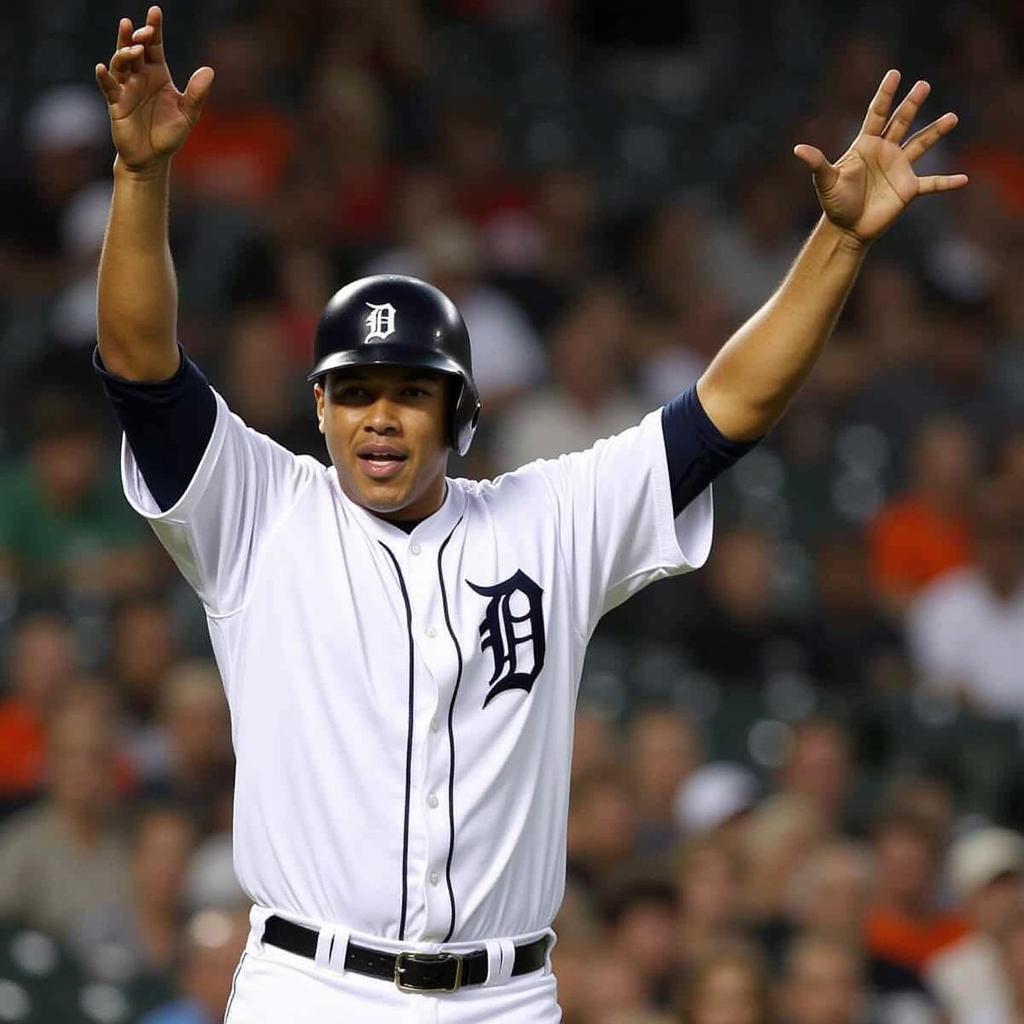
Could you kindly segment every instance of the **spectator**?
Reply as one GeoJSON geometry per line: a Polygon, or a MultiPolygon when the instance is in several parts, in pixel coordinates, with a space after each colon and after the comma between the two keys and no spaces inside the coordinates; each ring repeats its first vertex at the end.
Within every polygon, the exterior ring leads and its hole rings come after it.
{"type": "Polygon", "coordinates": [[[676,877],[679,900],[679,924],[678,949],[680,960],[685,967],[691,967],[723,943],[741,936],[741,895],[742,863],[733,846],[714,834],[692,841],[683,848],[676,877]]]}
{"type": "Polygon", "coordinates": [[[950,867],[954,891],[972,928],[971,932],[936,956],[928,971],[928,979],[944,1005],[951,1024],[992,1024],[1013,1019],[1014,995],[1002,961],[1002,949],[1013,925],[1024,909],[1024,840],[1016,833],[996,828],[984,828],[960,838],[953,846],[950,867]]]}
{"type": "Polygon", "coordinates": [[[691,721],[669,708],[653,708],[640,712],[630,723],[627,742],[628,774],[637,812],[637,855],[655,857],[669,853],[674,840],[673,803],[677,790],[701,760],[700,740],[691,721]]]}
{"type": "Polygon", "coordinates": [[[845,694],[880,692],[903,692],[908,688],[910,671],[901,629],[884,611],[870,585],[863,542],[858,535],[834,535],[818,546],[813,560],[817,602],[803,631],[814,678],[827,688],[845,694]]]}
{"type": "Polygon", "coordinates": [[[69,625],[63,617],[52,613],[39,613],[25,618],[16,627],[11,638],[7,668],[7,697],[0,702],[0,810],[14,810],[39,796],[44,782],[47,725],[75,679],[77,671],[73,639],[69,625]]]}
{"type": "Polygon", "coordinates": [[[108,473],[98,426],[90,411],[77,396],[50,388],[34,397],[31,437],[27,458],[0,471],[0,580],[5,576],[26,593],[65,586],[87,594],[114,595],[152,579],[152,565],[147,536],[120,494],[116,478],[108,473]]]}
{"type": "Polygon", "coordinates": [[[622,299],[614,289],[596,286],[582,295],[555,330],[552,345],[553,384],[524,397],[508,410],[494,437],[494,448],[501,469],[514,469],[538,458],[554,458],[569,451],[585,449],[595,441],[638,424],[647,410],[625,387],[620,347],[627,323],[627,313],[622,299]]]}
{"type": "Polygon", "coordinates": [[[874,827],[873,844],[877,867],[876,871],[874,901],[865,923],[865,944],[868,952],[878,957],[901,965],[920,975],[929,968],[934,957],[960,940],[968,932],[968,926],[959,913],[943,910],[937,905],[936,890],[945,852],[943,840],[928,821],[912,813],[896,811],[881,818],[874,827]]]}
{"type": "Polygon", "coordinates": [[[915,443],[910,489],[904,496],[888,504],[873,524],[871,535],[871,560],[875,584],[890,608],[902,612],[924,587],[951,571],[969,563],[972,555],[970,525],[965,510],[977,484],[975,440],[966,426],[948,418],[936,418],[925,423],[915,443]]]}
{"type": "Polygon", "coordinates": [[[138,813],[131,839],[130,887],[125,902],[102,907],[82,919],[70,938],[80,961],[92,977],[118,984],[132,983],[134,988],[145,992],[150,1005],[169,999],[171,983],[179,952],[178,944],[183,923],[183,891],[185,876],[195,837],[195,828],[189,816],[171,806],[155,806],[138,813]]]}
{"type": "Polygon", "coordinates": [[[682,1000],[679,1017],[680,1024],[773,1024],[778,1019],[774,1011],[774,1001],[769,976],[765,966],[754,950],[738,946],[713,952],[695,966],[688,979],[682,1000]]]}
{"type": "Polygon", "coordinates": [[[674,983],[678,979],[675,942],[679,927],[676,895],[671,883],[654,877],[633,879],[622,886],[608,899],[606,909],[611,947],[639,973],[653,1005],[661,1009],[669,1008],[674,995],[674,983]]]}
{"type": "Polygon", "coordinates": [[[576,789],[570,810],[568,829],[568,873],[592,889],[599,890],[613,879],[615,874],[627,865],[635,849],[636,827],[636,814],[628,787],[617,772],[591,778],[588,783],[576,789]]]}
{"type": "Polygon", "coordinates": [[[195,915],[187,927],[183,966],[181,974],[181,998],[153,1011],[142,1019],[141,1024],[219,1024],[224,1018],[232,990],[233,977],[249,931],[248,916],[242,912],[204,911],[195,915]]]}
{"type": "Polygon", "coordinates": [[[779,649],[779,637],[790,630],[790,624],[780,616],[772,599],[772,581],[776,568],[776,551],[772,540],[764,531],[742,525],[717,538],[715,557],[708,565],[704,580],[705,592],[694,617],[681,628],[683,645],[697,667],[713,676],[723,684],[753,688],[762,683],[773,668],[793,668],[793,664],[777,665],[773,654],[779,649]]]}
{"type": "Polygon", "coordinates": [[[166,602],[156,592],[122,601],[114,608],[111,618],[111,638],[109,673],[117,690],[122,712],[125,747],[143,787],[166,775],[170,771],[168,738],[158,725],[157,716],[161,693],[176,656],[177,636],[166,602]]]}
{"type": "Polygon", "coordinates": [[[212,829],[216,822],[216,807],[222,792],[232,789],[233,765],[229,717],[219,673],[213,663],[196,660],[178,662],[168,673],[160,698],[160,725],[169,747],[168,774],[151,785],[149,795],[174,799],[179,806],[188,809],[190,818],[202,833],[212,829]]]}
{"type": "Polygon", "coordinates": [[[610,716],[602,713],[581,703],[578,707],[575,718],[571,780],[573,786],[586,784],[590,779],[614,772],[622,755],[618,736],[613,727],[610,716]]]}
{"type": "Polygon", "coordinates": [[[731,762],[713,762],[694,769],[679,787],[674,799],[674,819],[677,833],[685,839],[693,839],[713,833],[726,840],[738,851],[742,845],[742,830],[757,802],[758,782],[752,772],[742,765],[731,762]]]}
{"type": "Polygon", "coordinates": [[[524,241],[534,253],[537,248],[536,200],[531,185],[510,170],[511,165],[505,158],[505,142],[496,111],[480,94],[452,101],[442,113],[440,127],[442,164],[451,182],[458,213],[477,228],[488,263],[498,266],[520,264],[524,241]]]}
{"type": "Polygon", "coordinates": [[[862,954],[858,947],[846,940],[828,935],[809,932],[800,936],[789,950],[782,982],[781,1000],[784,1020],[789,1024],[869,1024],[864,1015],[868,1002],[865,980],[865,966],[862,954]]]}
{"type": "Polygon", "coordinates": [[[806,799],[819,817],[826,833],[834,834],[840,830],[850,788],[852,770],[851,761],[850,737],[845,729],[837,720],[819,717],[806,719],[795,727],[791,743],[779,771],[779,793],[806,799]]]}
{"type": "MultiPolygon", "coordinates": [[[[870,905],[873,882],[873,865],[868,851],[859,844],[846,840],[834,840],[820,846],[806,857],[794,875],[787,896],[786,915],[760,929],[763,946],[773,968],[782,971],[786,951],[796,936],[802,933],[824,934],[843,939],[855,945],[861,944],[866,916],[870,905]]],[[[934,999],[918,975],[905,967],[879,956],[865,954],[865,982],[878,1018],[887,1024],[903,1024],[931,1020],[936,1010],[934,999]]]]}
{"type": "Polygon", "coordinates": [[[175,158],[174,169],[177,180],[198,203],[235,205],[255,210],[270,200],[281,183],[294,142],[291,122],[265,100],[261,93],[263,83],[267,80],[260,39],[251,28],[236,24],[219,29],[209,36],[206,47],[216,68],[217,84],[199,122],[191,134],[188,146],[175,158]]]}
{"type": "Polygon", "coordinates": [[[0,838],[0,918],[12,919],[53,934],[66,941],[89,914],[125,902],[128,861],[125,846],[113,822],[114,800],[114,733],[109,711],[97,701],[75,700],[62,709],[53,720],[49,731],[46,798],[39,806],[21,812],[7,822],[0,838]]]}
{"type": "Polygon", "coordinates": [[[743,187],[737,188],[730,214],[713,221],[709,234],[709,244],[703,250],[704,276],[721,288],[734,318],[745,318],[769,298],[786,274],[801,244],[794,228],[796,205],[793,180],[788,168],[758,167],[756,171],[744,167],[737,173],[736,180],[743,187]]]}
{"type": "Polygon", "coordinates": [[[806,857],[830,835],[826,819],[817,805],[808,795],[780,792],[763,801],[744,824],[742,837],[745,866],[742,900],[745,913],[755,922],[771,921],[782,913],[789,888],[806,857]]]}
{"type": "Polygon", "coordinates": [[[1019,500],[1004,484],[991,483],[978,493],[974,511],[975,563],[936,582],[922,593],[909,611],[908,630],[914,659],[925,687],[960,699],[979,714],[992,717],[1020,717],[1024,712],[1024,692],[1019,684],[1020,665],[1024,662],[1024,521],[1019,500]]]}
{"type": "Polygon", "coordinates": [[[0,246],[0,265],[5,273],[0,282],[11,288],[12,294],[30,294],[58,284],[62,278],[61,223],[65,211],[79,191],[106,171],[105,158],[109,150],[109,128],[101,100],[87,84],[60,85],[44,91],[29,108],[24,123],[28,164],[23,181],[4,183],[4,230],[0,246]]]}

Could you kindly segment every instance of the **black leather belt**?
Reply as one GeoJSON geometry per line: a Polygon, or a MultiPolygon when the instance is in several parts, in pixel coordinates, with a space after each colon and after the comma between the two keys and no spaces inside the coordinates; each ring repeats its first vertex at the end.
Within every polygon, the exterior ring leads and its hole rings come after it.
{"type": "MultiPolygon", "coordinates": [[[[484,984],[488,973],[488,955],[484,949],[465,954],[404,952],[396,954],[361,946],[349,940],[345,957],[345,970],[394,982],[400,990],[410,992],[453,992],[464,986],[484,984]]],[[[318,931],[273,915],[266,920],[262,940],[299,956],[315,959],[319,935],[318,931]]],[[[540,969],[546,962],[547,936],[525,945],[516,946],[512,976],[519,976],[540,969]]]]}

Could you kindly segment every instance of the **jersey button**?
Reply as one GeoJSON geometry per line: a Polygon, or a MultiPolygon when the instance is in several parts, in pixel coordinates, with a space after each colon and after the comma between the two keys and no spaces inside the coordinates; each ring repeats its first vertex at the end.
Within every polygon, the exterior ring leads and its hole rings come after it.
{"type": "Polygon", "coordinates": [[[411,554],[415,556],[420,554],[422,550],[421,545],[417,542],[415,542],[410,545],[410,550],[411,554]]]}
{"type": "Polygon", "coordinates": [[[430,794],[427,799],[428,806],[432,809],[437,809],[439,801],[435,794],[430,794]]]}
{"type": "Polygon", "coordinates": [[[437,630],[434,626],[430,626],[425,629],[425,634],[428,638],[432,639],[437,636],[437,630]]]}
{"type": "Polygon", "coordinates": [[[430,873],[429,880],[431,885],[436,886],[439,881],[439,873],[435,871],[430,873]]]}

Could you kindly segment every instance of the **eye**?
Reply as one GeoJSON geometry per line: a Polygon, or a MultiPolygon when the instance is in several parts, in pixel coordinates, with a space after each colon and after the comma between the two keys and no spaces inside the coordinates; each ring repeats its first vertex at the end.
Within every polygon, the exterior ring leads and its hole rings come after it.
{"type": "Polygon", "coordinates": [[[361,400],[367,396],[366,388],[356,385],[339,386],[333,390],[333,395],[336,402],[361,400]]]}
{"type": "Polygon", "coordinates": [[[423,397],[429,397],[432,393],[428,390],[418,386],[410,386],[405,388],[403,393],[407,396],[416,398],[423,397]]]}

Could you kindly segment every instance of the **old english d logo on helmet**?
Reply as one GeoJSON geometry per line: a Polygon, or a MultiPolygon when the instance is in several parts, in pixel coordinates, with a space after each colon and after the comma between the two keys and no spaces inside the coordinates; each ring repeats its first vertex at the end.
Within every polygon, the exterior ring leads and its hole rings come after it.
{"type": "Polygon", "coordinates": [[[365,344],[376,338],[383,340],[394,333],[396,309],[391,303],[375,304],[367,302],[366,306],[372,311],[365,321],[369,332],[364,339],[365,344]]]}
{"type": "Polygon", "coordinates": [[[325,306],[315,331],[313,368],[306,379],[318,382],[327,372],[349,366],[382,365],[418,367],[451,376],[458,382],[450,412],[448,435],[451,446],[462,456],[469,450],[480,411],[479,397],[473,377],[469,335],[464,320],[453,302],[442,291],[416,278],[398,275],[379,275],[355,280],[335,293],[325,306]]]}

